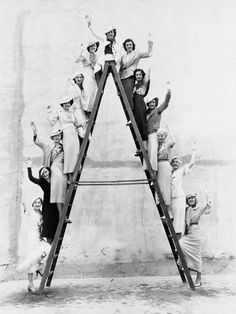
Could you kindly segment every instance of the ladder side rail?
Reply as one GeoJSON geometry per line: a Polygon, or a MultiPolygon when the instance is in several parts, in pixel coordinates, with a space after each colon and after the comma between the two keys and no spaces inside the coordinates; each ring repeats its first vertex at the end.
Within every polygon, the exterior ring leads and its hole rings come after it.
{"type": "Polygon", "coordinates": [[[143,157],[149,170],[151,177],[154,181],[154,173],[152,168],[146,151],[144,147],[142,139],[138,128],[132,111],[126,95],[125,91],[121,82],[121,80],[115,66],[114,60],[112,63],[111,61],[112,73],[115,84],[117,84],[118,88],[119,96],[121,100],[122,104],[124,104],[131,122],[139,145],[142,152],[143,157]]]}
{"type": "MultiPolygon", "coordinates": [[[[50,286],[56,265],[59,255],[61,247],[64,237],[65,231],[66,233],[67,224],[63,224],[62,227],[59,238],[58,239],[56,248],[53,257],[54,255],[54,257],[50,265],[49,271],[49,275],[47,278],[46,286],[50,286]]],[[[65,217],[69,217],[70,215],[71,210],[74,197],[75,197],[76,192],[76,188],[74,188],[72,192],[71,198],[71,202],[67,208],[66,214],[65,217]]]]}
{"type": "MultiPolygon", "coordinates": [[[[89,135],[94,126],[94,122],[97,115],[98,110],[103,93],[103,89],[105,85],[107,79],[108,73],[108,65],[106,64],[100,81],[98,90],[96,96],[94,106],[89,120],[84,139],[83,140],[78,160],[76,164],[72,182],[71,182],[67,191],[66,198],[65,202],[57,229],[47,261],[43,276],[40,285],[39,290],[39,294],[42,294],[45,283],[48,277],[48,275],[52,266],[53,260],[59,258],[54,256],[58,246],[58,241],[60,237],[64,237],[65,229],[63,233],[61,232],[63,227],[64,221],[69,207],[69,213],[71,209],[74,196],[72,197],[73,193],[75,196],[75,189],[77,188],[73,183],[80,175],[81,171],[80,167],[83,157],[83,155],[88,148],[89,139],[89,135]]],[[[50,282],[51,282],[53,274],[50,274],[50,282]]],[[[54,267],[55,270],[56,263],[54,267]]],[[[60,245],[61,247],[62,240],[60,245]]],[[[60,247],[59,250],[60,252],[60,247]]],[[[58,254],[59,256],[59,251],[58,254]]]]}
{"type": "MultiPolygon", "coordinates": [[[[181,262],[186,276],[190,287],[191,289],[195,289],[195,287],[189,270],[186,263],[182,250],[176,235],[174,228],[167,209],[165,205],[164,207],[161,201],[159,205],[161,205],[160,206],[164,212],[166,218],[166,222],[176,249],[178,252],[179,257],[181,262]]],[[[162,196],[161,193],[159,186],[156,180],[152,183],[154,184],[154,188],[158,195],[162,196]]],[[[177,263],[177,260],[175,259],[176,264],[179,270],[179,267],[177,263]]],[[[159,210],[159,208],[157,205],[157,209],[159,210]]],[[[172,250],[173,254],[174,256],[174,252],[172,250]]]]}
{"type": "Polygon", "coordinates": [[[109,74],[108,69],[108,65],[109,64],[105,63],[104,72],[103,70],[102,76],[100,80],[99,85],[94,104],[89,120],[86,130],[85,136],[82,143],[80,152],[79,157],[76,164],[75,170],[73,174],[73,180],[71,181],[75,182],[78,180],[78,176],[81,171],[80,166],[84,155],[88,148],[88,142],[90,133],[92,133],[96,119],[101,100],[103,95],[103,91],[109,74]]]}
{"type": "MultiPolygon", "coordinates": [[[[53,261],[58,244],[59,238],[61,237],[61,233],[66,215],[67,209],[70,203],[71,196],[74,188],[72,184],[70,184],[68,191],[67,189],[66,199],[61,215],[57,228],[52,244],[47,260],[43,275],[40,283],[39,290],[39,294],[42,294],[44,287],[50,271],[51,265],[53,261]]],[[[65,226],[64,226],[65,228],[67,227],[65,226]]]]}
{"type": "MultiPolygon", "coordinates": [[[[157,193],[160,203],[160,205],[167,219],[167,225],[171,234],[173,240],[177,250],[190,286],[193,290],[195,288],[189,270],[185,261],[183,253],[178,241],[178,240],[168,213],[167,207],[162,196],[159,186],[153,172],[150,161],[147,154],[142,141],[141,136],[139,131],[131,109],[129,103],[119,76],[116,69],[115,65],[111,63],[112,69],[112,73],[114,80],[118,86],[118,90],[120,93],[120,97],[122,102],[125,106],[127,111],[139,144],[145,161],[149,172],[154,184],[154,188],[157,193]]],[[[175,256],[175,251],[172,250],[173,255],[175,256]]],[[[167,229],[167,237],[169,233],[167,229]]],[[[172,244],[170,248],[173,248],[172,244]]],[[[179,268],[177,264],[178,269],[179,268]]]]}

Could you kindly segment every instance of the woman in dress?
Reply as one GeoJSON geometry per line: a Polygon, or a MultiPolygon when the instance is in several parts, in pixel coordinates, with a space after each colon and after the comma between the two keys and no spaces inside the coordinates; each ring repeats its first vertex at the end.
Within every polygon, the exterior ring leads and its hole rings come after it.
{"type": "Polygon", "coordinates": [[[177,156],[172,157],[171,162],[172,170],[171,193],[171,208],[174,218],[173,225],[178,239],[180,239],[181,235],[184,234],[185,226],[185,206],[186,208],[185,194],[183,188],[183,177],[190,172],[193,166],[195,161],[196,151],[196,144],[194,143],[192,150],[192,154],[190,163],[182,165],[182,157],[177,156]]]}
{"type": "Polygon", "coordinates": [[[131,108],[133,110],[134,107],[133,102],[133,91],[135,83],[134,71],[137,69],[140,59],[150,57],[152,53],[152,50],[153,42],[149,33],[148,46],[148,51],[146,52],[141,52],[136,50],[134,41],[131,39],[126,39],[123,44],[123,45],[125,52],[121,57],[120,74],[121,81],[123,86],[131,108]]]}
{"type": "MultiPolygon", "coordinates": [[[[168,212],[171,219],[173,219],[173,214],[172,214],[170,206],[171,202],[171,181],[172,171],[170,163],[170,154],[171,150],[175,144],[175,140],[173,135],[171,131],[168,128],[166,129],[159,128],[157,132],[158,146],[158,151],[157,155],[158,159],[158,164],[157,181],[159,185],[162,196],[167,207],[168,212]]],[[[159,203],[158,197],[157,199],[157,203],[159,203]]]]}
{"type": "Polygon", "coordinates": [[[97,57],[96,53],[98,49],[99,45],[99,41],[93,40],[88,43],[87,48],[86,50],[82,49],[83,45],[81,45],[81,50],[78,57],[77,56],[75,62],[77,63],[81,62],[83,66],[84,70],[83,69],[85,79],[83,79],[83,86],[84,92],[86,95],[86,103],[85,100],[82,104],[82,108],[87,112],[87,117],[89,117],[92,110],[97,92],[97,83],[95,77],[94,69],[97,62],[97,57]]]}
{"type": "MultiPolygon", "coordinates": [[[[53,142],[53,146],[51,146],[42,141],[38,136],[37,128],[34,122],[31,122],[31,126],[33,131],[33,135],[34,143],[38,146],[43,150],[43,161],[44,167],[49,167],[51,171],[51,175],[48,179],[50,183],[50,203],[56,203],[60,217],[65,199],[67,184],[67,177],[64,173],[64,163],[63,152],[61,152],[62,143],[61,145],[62,138],[63,133],[61,129],[57,129],[58,125],[56,117],[53,121],[55,122],[54,127],[52,128],[50,137],[53,142]]],[[[72,222],[66,218],[65,220],[66,224],[72,222]]]]}
{"type": "MultiPolygon", "coordinates": [[[[200,235],[199,220],[203,214],[209,214],[211,208],[211,204],[207,196],[205,203],[199,206],[197,198],[195,193],[191,193],[186,196],[186,201],[187,205],[185,218],[186,224],[186,229],[184,234],[179,241],[182,250],[188,267],[191,270],[196,272],[196,277],[195,286],[197,287],[201,286],[201,277],[202,267],[201,252],[200,235]]],[[[179,259],[178,264],[182,266],[179,259]]]]}
{"type": "Polygon", "coordinates": [[[37,185],[39,185],[43,192],[42,213],[42,229],[41,234],[42,238],[46,238],[48,243],[51,244],[54,238],[54,237],[57,227],[59,219],[58,211],[57,206],[55,203],[50,203],[50,185],[51,187],[50,181],[51,171],[49,167],[41,167],[39,171],[39,178],[37,178],[33,176],[31,166],[32,162],[30,158],[28,158],[27,161],[27,167],[28,177],[30,181],[37,185]]]}
{"type": "Polygon", "coordinates": [[[42,199],[39,197],[33,201],[31,210],[27,210],[24,204],[24,209],[25,217],[27,221],[26,245],[27,251],[26,257],[24,261],[17,266],[17,271],[21,272],[22,271],[26,271],[28,276],[28,286],[27,288],[30,293],[35,293],[36,291],[33,281],[33,276],[35,272],[39,271],[42,267],[46,257],[49,253],[50,249],[50,244],[41,238],[40,228],[42,223],[41,209],[42,205],[42,199]]]}
{"type": "MultiPolygon", "coordinates": [[[[146,105],[144,99],[148,92],[150,79],[150,69],[147,75],[145,73],[142,69],[137,69],[135,70],[134,71],[134,76],[136,81],[135,84],[133,91],[134,116],[135,120],[141,136],[145,149],[147,149],[148,132],[147,131],[146,109],[146,105]]],[[[141,151],[137,151],[135,155],[135,156],[139,156],[141,155],[141,151]]]]}
{"type": "Polygon", "coordinates": [[[167,93],[165,99],[162,104],[158,106],[159,101],[158,97],[154,96],[147,96],[146,100],[147,110],[147,121],[148,143],[148,156],[153,170],[157,173],[158,166],[157,163],[157,153],[158,147],[157,136],[157,132],[160,127],[160,124],[163,111],[168,107],[171,96],[171,92],[168,88],[167,93]]]}
{"type": "Polygon", "coordinates": [[[87,25],[92,35],[98,40],[102,43],[102,50],[104,51],[104,55],[98,59],[94,69],[96,80],[98,83],[100,80],[101,76],[104,65],[105,60],[114,60],[116,63],[117,72],[120,68],[121,56],[121,45],[119,39],[117,39],[117,35],[116,28],[112,26],[107,26],[105,32],[105,36],[98,35],[93,29],[92,26],[91,19],[90,15],[85,17],[87,24],[87,25]]]}
{"type": "Polygon", "coordinates": [[[80,144],[79,139],[77,133],[77,128],[83,126],[83,121],[78,121],[75,115],[71,109],[72,103],[73,105],[73,100],[71,96],[65,96],[60,103],[62,109],[57,111],[58,110],[52,110],[51,106],[47,106],[48,112],[48,117],[49,123],[52,127],[56,125],[59,121],[61,127],[63,131],[63,140],[64,160],[64,164],[63,173],[68,175],[68,180],[71,181],[72,177],[78,158],[80,150],[80,144]]]}
{"type": "Polygon", "coordinates": [[[84,76],[82,72],[77,71],[72,77],[68,80],[70,84],[69,90],[69,94],[73,99],[73,104],[71,107],[75,116],[76,120],[81,122],[81,126],[77,127],[77,131],[80,138],[83,139],[86,131],[87,118],[89,118],[91,112],[89,111],[88,110],[88,101],[90,101],[90,98],[88,98],[88,94],[85,91],[83,84],[84,80],[84,76]]]}

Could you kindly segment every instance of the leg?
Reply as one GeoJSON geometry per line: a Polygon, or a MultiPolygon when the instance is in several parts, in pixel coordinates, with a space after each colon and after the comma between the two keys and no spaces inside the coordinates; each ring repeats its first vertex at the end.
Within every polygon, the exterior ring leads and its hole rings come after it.
{"type": "Polygon", "coordinates": [[[196,280],[195,284],[197,285],[195,286],[200,286],[201,284],[201,272],[197,272],[196,280]]]}
{"type": "Polygon", "coordinates": [[[28,273],[28,282],[29,280],[28,291],[31,293],[35,293],[36,290],[33,284],[33,273],[28,273]]]}

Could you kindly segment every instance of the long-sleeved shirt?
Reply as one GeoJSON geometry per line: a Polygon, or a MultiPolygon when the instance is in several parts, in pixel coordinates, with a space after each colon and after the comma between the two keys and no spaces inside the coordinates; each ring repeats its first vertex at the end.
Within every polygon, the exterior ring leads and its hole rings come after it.
{"type": "Polygon", "coordinates": [[[147,115],[147,119],[148,133],[149,134],[156,132],[160,127],[161,115],[164,110],[168,107],[170,100],[171,96],[171,92],[167,92],[165,99],[162,104],[154,109],[147,115]]]}
{"type": "Polygon", "coordinates": [[[134,72],[137,68],[139,62],[141,58],[146,58],[150,57],[151,53],[152,52],[145,52],[133,51],[129,53],[127,53],[127,52],[121,56],[121,57],[120,78],[123,79],[127,78],[133,75],[134,72]]]}

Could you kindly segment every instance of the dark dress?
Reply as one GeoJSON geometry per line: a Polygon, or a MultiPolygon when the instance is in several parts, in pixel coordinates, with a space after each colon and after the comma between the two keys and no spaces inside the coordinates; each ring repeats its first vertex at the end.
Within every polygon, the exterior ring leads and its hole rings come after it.
{"type": "Polygon", "coordinates": [[[36,184],[40,186],[44,193],[43,199],[42,210],[42,220],[43,218],[42,231],[41,236],[53,240],[57,227],[59,220],[59,215],[56,203],[50,203],[50,183],[43,179],[40,179],[33,177],[31,168],[27,168],[28,172],[28,176],[29,180],[36,184]]]}
{"type": "Polygon", "coordinates": [[[133,95],[134,111],[134,117],[136,121],[141,137],[143,141],[147,141],[148,139],[147,123],[146,116],[146,105],[144,99],[148,92],[149,86],[149,80],[144,79],[142,85],[136,84],[134,88],[133,95]]]}

